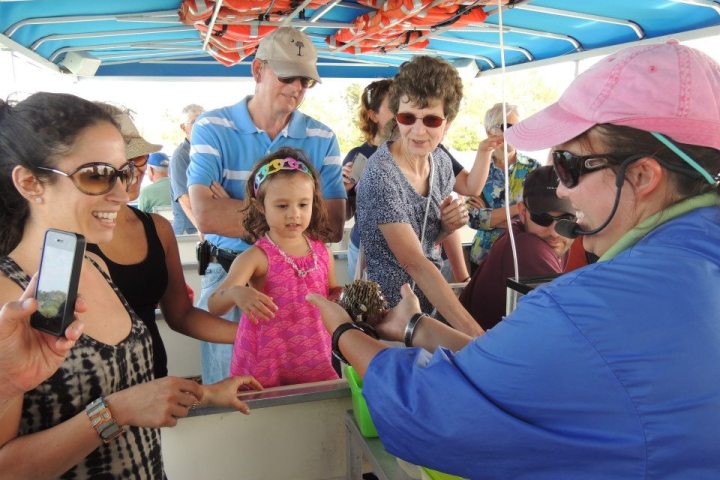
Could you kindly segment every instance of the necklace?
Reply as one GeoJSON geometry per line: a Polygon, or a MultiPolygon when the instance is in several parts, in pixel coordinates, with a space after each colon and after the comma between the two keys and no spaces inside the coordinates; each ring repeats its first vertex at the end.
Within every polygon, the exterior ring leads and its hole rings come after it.
{"type": "Polygon", "coordinates": [[[265,236],[268,241],[277,248],[279,252],[287,264],[289,264],[300,278],[304,278],[307,274],[317,270],[318,266],[318,260],[317,255],[312,248],[308,239],[304,234],[303,237],[306,241],[308,248],[311,253],[313,261],[313,265],[307,269],[303,269],[299,268],[294,259],[284,252],[270,237],[268,233],[266,233],[265,236]]]}

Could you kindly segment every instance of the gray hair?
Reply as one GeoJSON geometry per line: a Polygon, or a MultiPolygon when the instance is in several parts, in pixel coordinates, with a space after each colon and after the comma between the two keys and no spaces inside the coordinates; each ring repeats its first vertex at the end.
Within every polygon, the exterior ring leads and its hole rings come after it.
{"type": "Polygon", "coordinates": [[[182,114],[185,116],[194,115],[198,115],[204,113],[205,111],[204,107],[201,106],[197,104],[189,104],[182,109],[182,114]]]}
{"type": "MultiPolygon", "coordinates": [[[[485,115],[484,122],[485,129],[489,131],[492,128],[496,125],[503,123],[503,102],[497,103],[487,110],[485,115]]],[[[513,112],[519,116],[519,111],[518,106],[506,103],[505,106],[508,117],[513,112]]]]}

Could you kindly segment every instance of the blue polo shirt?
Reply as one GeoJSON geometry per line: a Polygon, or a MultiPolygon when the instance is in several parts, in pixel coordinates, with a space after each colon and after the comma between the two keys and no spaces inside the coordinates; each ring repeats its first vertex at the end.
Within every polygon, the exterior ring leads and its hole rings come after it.
{"type": "MultiPolygon", "coordinates": [[[[346,199],[346,193],[342,183],[340,149],[335,134],[329,127],[298,111],[292,113],[289,124],[273,140],[253,123],[246,104],[253,97],[249,96],[237,104],[207,112],[198,118],[192,131],[190,157],[191,161],[187,171],[188,187],[197,184],[208,186],[214,181],[218,181],[232,198],[244,199],[246,184],[251,171],[259,159],[283,147],[302,149],[319,174],[321,193],[324,199],[346,199]]],[[[234,238],[208,233],[205,238],[217,247],[240,252],[249,248],[250,244],[239,238],[234,238]]]]}

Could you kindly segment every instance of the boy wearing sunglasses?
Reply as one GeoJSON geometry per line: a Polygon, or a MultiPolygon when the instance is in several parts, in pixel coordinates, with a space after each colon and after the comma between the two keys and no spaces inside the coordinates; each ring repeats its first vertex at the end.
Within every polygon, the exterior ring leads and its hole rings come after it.
{"type": "MultiPolygon", "coordinates": [[[[514,238],[517,250],[519,277],[552,275],[563,272],[572,240],[559,235],[554,228],[558,220],[575,221],[575,213],[570,202],[566,199],[558,198],[556,194],[558,179],[551,166],[543,166],[529,173],[524,184],[522,201],[517,203],[518,217],[513,223],[514,238]]],[[[472,278],[460,296],[461,302],[484,329],[488,330],[497,324],[505,314],[505,301],[506,279],[514,276],[513,258],[509,235],[505,232],[492,246],[487,256],[475,272],[472,278]]]]}
{"type": "MultiPolygon", "coordinates": [[[[202,292],[198,304],[199,308],[207,308],[207,300],[227,274],[218,260],[229,266],[233,258],[250,247],[242,225],[246,214],[245,184],[251,170],[259,159],[282,147],[301,149],[318,172],[321,191],[328,213],[333,242],[341,241],[344,225],[346,192],[342,182],[340,150],[336,137],[330,128],[297,110],[307,92],[320,78],[317,68],[317,51],[310,37],[295,28],[283,27],[272,32],[261,40],[251,67],[251,73],[256,83],[254,94],[233,105],[206,112],[197,119],[191,132],[190,164],[187,171],[187,180],[191,206],[199,230],[204,232],[211,258],[202,281],[202,292]]],[[[232,346],[203,342],[201,359],[204,384],[225,378],[229,374],[232,346]]],[[[234,322],[239,321],[242,312],[234,308],[223,317],[234,322]]]]}

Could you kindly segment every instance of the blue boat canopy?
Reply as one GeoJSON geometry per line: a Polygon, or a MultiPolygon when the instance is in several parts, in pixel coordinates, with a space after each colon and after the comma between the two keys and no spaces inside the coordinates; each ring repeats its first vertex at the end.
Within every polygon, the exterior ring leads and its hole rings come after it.
{"type": "Polygon", "coordinates": [[[222,0],[104,0],[96,1],[66,0],[0,1],[0,49],[10,49],[52,69],[78,75],[122,77],[248,77],[259,34],[285,24],[304,30],[314,42],[319,52],[318,72],[325,78],[368,78],[393,76],[400,64],[415,54],[440,55],[458,66],[484,72],[500,69],[502,47],[507,68],[512,70],[607,52],[622,45],[673,37],[681,39],[720,35],[720,1],[703,0],[504,0],[500,3],[489,0],[222,0]],[[248,40],[233,40],[235,33],[249,35],[248,40]],[[221,44],[229,50],[217,51],[221,44]]]}

